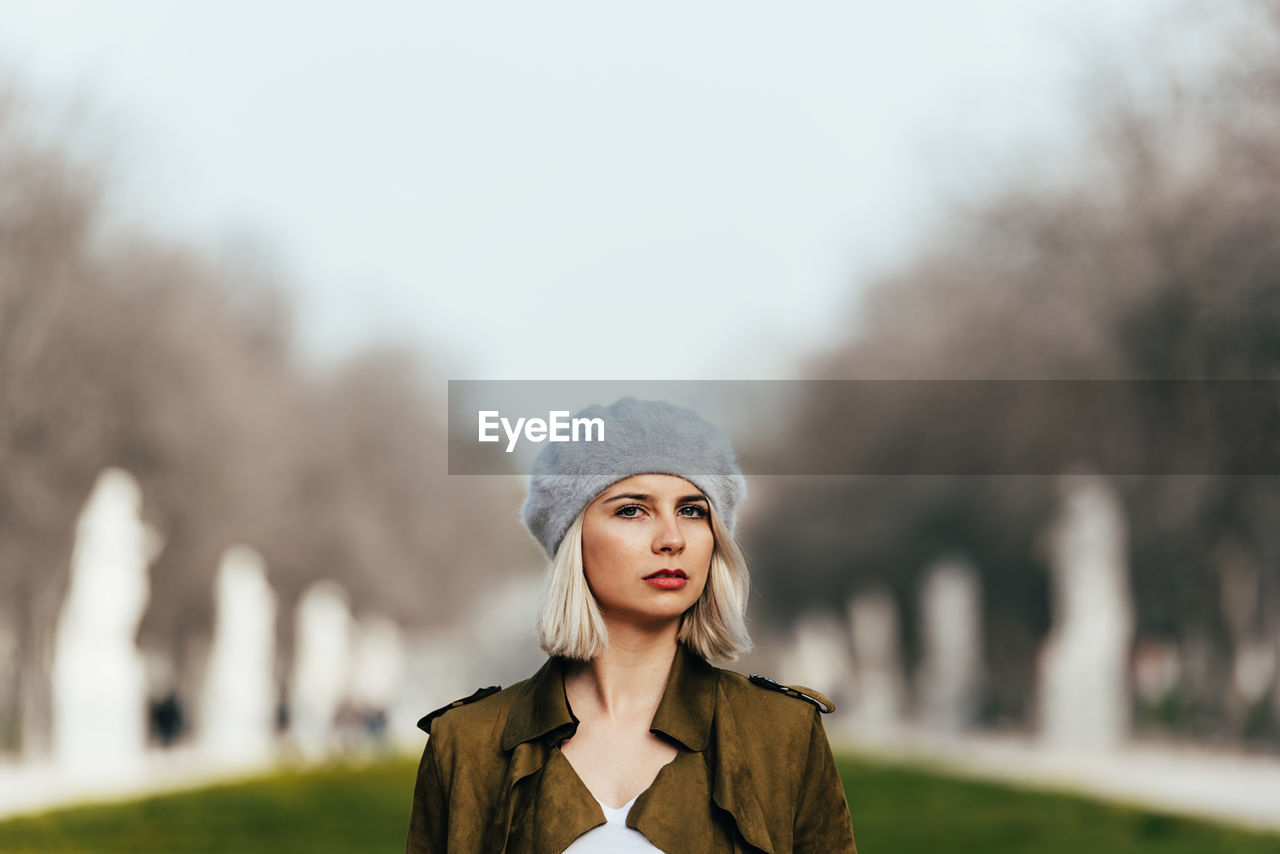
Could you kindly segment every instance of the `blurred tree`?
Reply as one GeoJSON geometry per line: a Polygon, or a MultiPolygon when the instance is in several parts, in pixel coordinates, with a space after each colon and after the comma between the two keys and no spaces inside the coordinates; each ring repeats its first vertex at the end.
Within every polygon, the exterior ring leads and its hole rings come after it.
{"type": "Polygon", "coordinates": [[[329,373],[306,370],[293,352],[289,307],[280,284],[250,263],[218,264],[197,250],[119,227],[103,213],[98,172],[27,127],[16,95],[0,99],[0,629],[10,625],[17,640],[17,672],[0,672],[0,749],[40,754],[47,748],[50,705],[49,673],[53,631],[65,593],[74,522],[100,469],[115,464],[130,470],[142,485],[146,514],[166,543],[151,572],[151,598],[138,638],[143,649],[171,663],[176,684],[155,685],[158,695],[175,690],[192,709],[211,630],[214,574],[223,548],[241,542],[255,547],[267,557],[269,579],[279,594],[279,638],[285,666],[291,651],[293,607],[305,586],[323,577],[343,584],[355,611],[386,613],[410,628],[459,619],[471,598],[521,566],[537,567],[536,552],[515,524],[489,525],[495,507],[515,506],[504,478],[447,478],[444,414],[432,395],[423,353],[386,349],[361,353],[329,373]]]}
{"type": "MultiPolygon", "coordinates": [[[[960,209],[915,261],[866,290],[851,340],[814,360],[808,375],[823,379],[1280,380],[1280,29],[1280,3],[1245,0],[1222,13],[1230,25],[1211,30],[1226,46],[1216,62],[1175,73],[1142,96],[1116,79],[1099,86],[1091,138],[1075,164],[1013,179],[1006,189],[960,209]]],[[[815,603],[842,603],[861,586],[887,582],[900,593],[905,641],[916,635],[912,619],[918,572],[937,554],[959,549],[974,559],[984,578],[990,718],[1026,719],[1037,647],[1049,624],[1041,531],[1053,512],[1052,483],[1045,477],[985,478],[859,477],[776,485],[758,513],[769,520],[748,543],[760,569],[760,585],[782,618],[815,603]]],[[[1207,646],[1210,665],[1198,685],[1188,669],[1186,731],[1221,730],[1227,701],[1231,655],[1219,598],[1219,556],[1225,542],[1248,551],[1260,573],[1257,630],[1276,634],[1280,620],[1280,479],[1270,476],[1182,476],[1121,478],[1132,528],[1130,546],[1140,634],[1207,646]]],[[[853,415],[832,410],[839,402],[817,384],[791,435],[795,470],[854,469],[871,460],[884,470],[911,470],[912,437],[934,417],[936,386],[853,415]]],[[[983,411],[956,427],[959,435],[993,435],[1010,448],[1049,434],[1061,418],[1050,397],[1041,409],[1018,421],[999,422],[983,411]]],[[[1170,435],[1172,450],[1186,458],[1209,451],[1179,445],[1179,401],[1153,395],[1131,414],[1146,436],[1170,435]]],[[[1240,461],[1238,449],[1223,446],[1209,462],[1229,470],[1240,461]]],[[[1273,716],[1259,731],[1280,744],[1280,725],[1273,716]]]]}
{"type": "Polygon", "coordinates": [[[102,397],[91,373],[98,331],[87,321],[104,307],[89,282],[93,222],[98,213],[99,189],[90,171],[58,155],[20,124],[21,105],[14,92],[0,96],[0,619],[16,628],[16,672],[3,675],[1,716],[11,724],[0,728],[14,748],[20,732],[28,749],[39,750],[48,737],[49,666],[52,627],[64,593],[74,517],[96,474],[101,438],[109,429],[97,405],[102,397]]]}

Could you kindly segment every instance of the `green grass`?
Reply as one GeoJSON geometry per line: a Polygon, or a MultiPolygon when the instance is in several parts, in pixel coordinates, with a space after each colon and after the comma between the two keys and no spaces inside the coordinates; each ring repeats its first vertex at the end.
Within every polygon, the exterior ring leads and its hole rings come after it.
{"type": "Polygon", "coordinates": [[[1147,852],[1166,854],[1279,854],[1280,835],[1253,833],[1239,829],[1071,795],[1027,790],[955,778],[921,768],[842,758],[838,764],[850,804],[855,836],[860,854],[906,854],[1028,852],[1036,854],[1132,854],[1147,852]]]}
{"type": "Polygon", "coordinates": [[[279,774],[242,783],[156,797],[120,804],[78,807],[0,823],[0,852],[119,854],[184,854],[273,852],[277,854],[325,854],[335,852],[402,852],[417,763],[402,760],[365,766],[279,774]]]}
{"type": "MultiPolygon", "coordinates": [[[[328,854],[332,852],[395,852],[402,851],[416,762],[401,760],[364,766],[282,774],[243,783],[113,805],[79,807],[0,823],[0,853],[127,852],[134,854],[204,852],[328,854]]],[[[1032,792],[953,778],[922,769],[856,759],[841,759],[841,773],[850,799],[856,837],[861,854],[1033,852],[1039,854],[1074,852],[1186,854],[1280,852],[1280,835],[1262,835],[1066,795],[1032,792]]]]}

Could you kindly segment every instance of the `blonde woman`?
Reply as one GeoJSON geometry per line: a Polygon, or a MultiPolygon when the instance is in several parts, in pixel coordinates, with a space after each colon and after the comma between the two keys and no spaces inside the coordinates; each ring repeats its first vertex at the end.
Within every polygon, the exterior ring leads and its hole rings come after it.
{"type": "Polygon", "coordinates": [[[603,419],[606,442],[549,443],[535,464],[524,509],[524,523],[552,559],[538,629],[548,660],[533,676],[504,690],[484,689],[424,717],[419,725],[430,733],[418,772],[406,851],[412,854],[605,854],[715,854],[735,852],[842,854],[855,851],[848,807],[819,715],[831,705],[821,694],[717,668],[709,660],[730,660],[751,647],[745,621],[749,580],[746,563],[731,533],[745,484],[727,438],[693,412],[668,404],[627,398],[609,407],[590,407],[576,416],[603,419]]]}

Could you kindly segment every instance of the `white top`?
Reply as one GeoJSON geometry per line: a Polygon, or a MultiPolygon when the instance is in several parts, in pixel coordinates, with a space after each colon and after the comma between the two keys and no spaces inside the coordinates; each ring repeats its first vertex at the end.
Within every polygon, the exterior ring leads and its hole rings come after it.
{"type": "Polygon", "coordinates": [[[636,798],[632,798],[629,802],[616,809],[600,804],[606,819],[606,824],[595,827],[580,836],[565,849],[564,854],[652,854],[656,852],[662,854],[661,850],[652,844],[639,830],[625,826],[626,818],[636,798]]]}

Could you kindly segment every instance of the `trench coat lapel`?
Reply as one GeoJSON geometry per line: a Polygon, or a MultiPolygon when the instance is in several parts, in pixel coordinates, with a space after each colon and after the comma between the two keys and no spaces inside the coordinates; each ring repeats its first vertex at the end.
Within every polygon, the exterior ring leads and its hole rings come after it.
{"type": "MultiPolygon", "coordinates": [[[[559,758],[566,768],[556,767],[553,745],[573,734],[578,724],[568,705],[563,682],[564,660],[552,657],[523,686],[523,695],[514,705],[503,731],[502,749],[511,753],[501,802],[494,816],[494,839],[488,850],[508,852],[517,813],[523,818],[534,808],[535,793],[531,788],[544,784],[571,789],[576,778],[566,760],[559,758]],[[539,772],[553,771],[553,781],[536,782],[539,772]]],[[[586,826],[576,830],[568,829],[570,840],[588,827],[604,822],[604,815],[579,781],[582,792],[572,792],[577,802],[583,802],[583,791],[586,796],[586,805],[593,807],[599,818],[579,810],[560,811],[556,825],[567,822],[575,827],[587,822],[586,826]]],[[[565,829],[542,826],[544,831],[565,829]]],[[[531,816],[540,826],[544,824],[537,816],[531,816]]]]}
{"type": "Polygon", "coordinates": [[[545,765],[547,750],[544,745],[534,742],[526,742],[515,745],[498,809],[494,813],[487,850],[506,852],[518,804],[522,812],[528,808],[528,796],[516,791],[519,784],[537,773],[545,765]]]}
{"type": "Polygon", "coordinates": [[[744,736],[751,737],[740,731],[729,704],[724,703],[718,711],[713,746],[715,759],[712,763],[712,799],[720,807],[732,815],[743,839],[760,851],[772,853],[773,849],[766,820],[759,799],[759,791],[753,777],[752,770],[741,747],[744,736]]]}
{"type": "MultiPolygon", "coordinates": [[[[772,847],[751,772],[739,745],[744,734],[738,730],[728,703],[720,702],[719,671],[682,644],[678,648],[666,689],[650,729],[674,739],[687,749],[705,755],[705,764],[711,768],[710,800],[732,816],[743,839],[759,850],[772,853],[772,847]]],[[[628,824],[645,832],[650,806],[644,795],[638,800],[628,824]]],[[[676,764],[685,757],[679,756],[655,780],[651,791],[658,789],[665,773],[676,770],[676,764]]],[[[688,796],[705,798],[705,793],[687,792],[688,796]]],[[[647,832],[650,840],[661,847],[662,843],[647,832]]],[[[664,832],[655,827],[654,833],[664,832]]]]}
{"type": "Polygon", "coordinates": [[[715,668],[680,644],[677,650],[663,695],[654,716],[650,730],[675,740],[689,750],[702,752],[707,747],[716,713],[719,674],[715,668]]]}
{"type": "Polygon", "coordinates": [[[502,740],[503,751],[510,751],[519,744],[540,738],[561,729],[566,730],[561,740],[572,734],[579,722],[570,710],[564,688],[564,660],[553,656],[525,683],[522,697],[515,702],[505,725],[502,740]]]}
{"type": "MultiPolygon", "coordinates": [[[[743,737],[727,703],[720,702],[719,671],[680,643],[661,699],[650,729],[678,743],[685,750],[659,772],[650,788],[639,796],[626,821],[663,850],[680,851],[688,840],[689,823],[682,817],[691,802],[713,803],[732,817],[742,838],[757,850],[772,854],[772,846],[749,766],[738,741],[743,737]]],[[[575,732],[578,722],[569,707],[564,690],[564,660],[552,657],[525,683],[523,695],[514,705],[503,730],[501,747],[511,755],[502,801],[494,817],[496,842],[490,850],[506,852],[517,812],[523,817],[533,808],[534,793],[523,783],[541,772],[555,780],[543,780],[543,785],[565,786],[591,807],[558,833],[566,843],[605,818],[564,757],[551,757],[555,746],[575,732]]]]}

